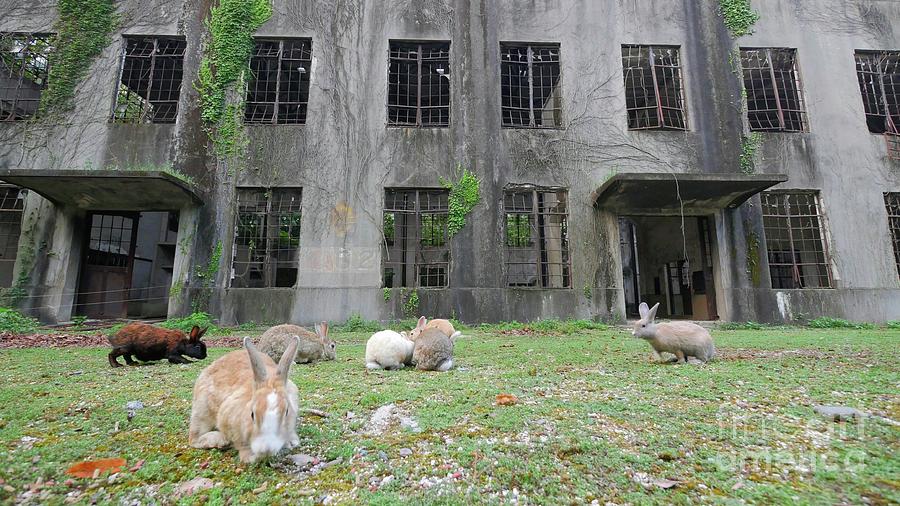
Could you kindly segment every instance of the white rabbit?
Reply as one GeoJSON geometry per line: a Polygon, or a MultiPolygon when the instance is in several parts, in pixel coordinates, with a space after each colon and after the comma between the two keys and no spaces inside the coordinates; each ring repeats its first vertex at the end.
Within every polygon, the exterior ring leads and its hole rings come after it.
{"type": "Polygon", "coordinates": [[[415,343],[408,338],[405,333],[400,333],[390,330],[384,330],[373,334],[367,342],[365,354],[366,365],[367,369],[397,369],[402,368],[411,363],[415,343]]]}
{"type": "Polygon", "coordinates": [[[434,328],[440,330],[452,340],[454,340],[463,334],[459,331],[456,331],[451,322],[445,319],[434,319],[429,321],[423,316],[419,318],[419,319],[415,328],[410,331],[409,336],[409,340],[416,341],[421,333],[425,330],[434,328]]]}
{"type": "Polygon", "coordinates": [[[684,363],[688,357],[694,357],[705,363],[715,356],[715,349],[711,335],[705,328],[691,322],[680,321],[661,323],[655,323],[655,317],[659,303],[650,308],[643,301],[639,307],[641,319],[635,323],[632,335],[647,340],[657,353],[664,352],[672,353],[676,356],[678,363],[684,363]]]}
{"type": "Polygon", "coordinates": [[[278,364],[255,348],[250,338],[244,338],[244,349],[233,351],[218,359],[203,370],[194,385],[189,435],[189,444],[196,448],[224,448],[231,445],[238,451],[241,462],[250,463],[277,453],[284,447],[291,447],[300,443],[296,430],[298,404],[298,389],[288,376],[300,343],[298,338],[291,339],[278,364]]]}

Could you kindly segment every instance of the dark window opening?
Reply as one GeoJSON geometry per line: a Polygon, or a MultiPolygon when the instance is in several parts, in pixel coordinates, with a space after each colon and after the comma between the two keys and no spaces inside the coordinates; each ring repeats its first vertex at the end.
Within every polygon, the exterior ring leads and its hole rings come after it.
{"type": "Polygon", "coordinates": [[[395,126],[439,127],[449,126],[450,118],[450,73],[449,64],[450,42],[423,43],[391,41],[389,55],[388,88],[388,125],[395,126]]]}
{"type": "Polygon", "coordinates": [[[140,37],[126,36],[122,70],[113,117],[113,121],[125,123],[174,123],[176,118],[183,73],[182,68],[186,43],[182,39],[158,37],[140,37]]]}
{"type": "Polygon", "coordinates": [[[772,285],[774,289],[818,288],[832,288],[832,279],[829,255],[825,238],[821,210],[817,192],[800,191],[788,192],[772,191],[761,194],[763,218],[772,285]]]}
{"type": "Polygon", "coordinates": [[[306,124],[309,97],[311,62],[311,39],[265,40],[257,39],[250,62],[251,75],[248,86],[245,111],[245,122],[256,124],[306,124]]]}
{"type": "Polygon", "coordinates": [[[0,185],[0,287],[11,287],[13,283],[13,276],[14,266],[17,256],[19,239],[21,232],[21,224],[23,213],[25,191],[17,187],[8,185],[0,185]]]}
{"type": "Polygon", "coordinates": [[[385,205],[383,222],[384,244],[382,259],[384,287],[447,287],[449,282],[449,261],[450,257],[448,227],[448,191],[439,189],[386,189],[385,194],[385,205]]]}
{"type": "Polygon", "coordinates": [[[683,130],[687,129],[679,50],[677,47],[657,46],[624,45],[622,48],[628,129],[664,129],[683,130]]]}
{"type": "Polygon", "coordinates": [[[756,48],[752,49],[741,49],[741,60],[750,131],[804,132],[806,125],[805,114],[805,106],[802,94],[802,86],[796,62],[796,50],[777,48],[756,48]]]}
{"type": "Polygon", "coordinates": [[[857,51],[855,55],[858,80],[866,116],[867,125],[870,132],[879,134],[889,132],[898,133],[900,126],[900,51],[857,51]]]}
{"type": "Polygon", "coordinates": [[[505,190],[504,199],[506,257],[505,261],[507,285],[514,287],[571,288],[571,268],[568,248],[567,225],[567,192],[563,190],[535,189],[505,190]]]}
{"type": "Polygon", "coordinates": [[[501,44],[501,97],[502,123],[504,127],[533,128],[560,128],[562,124],[562,102],[560,82],[560,49],[558,45],[533,45],[501,44]]]}
{"type": "Polygon", "coordinates": [[[293,287],[297,280],[300,245],[302,188],[237,188],[237,207],[231,286],[235,288],[293,287]]]}
{"type": "Polygon", "coordinates": [[[899,277],[900,275],[900,192],[884,193],[885,204],[888,216],[888,221],[890,233],[890,237],[893,247],[894,256],[899,277]]]}
{"type": "Polygon", "coordinates": [[[47,86],[50,54],[53,50],[51,36],[45,34],[0,33],[0,121],[11,121],[24,120],[37,114],[42,92],[47,86]]]}

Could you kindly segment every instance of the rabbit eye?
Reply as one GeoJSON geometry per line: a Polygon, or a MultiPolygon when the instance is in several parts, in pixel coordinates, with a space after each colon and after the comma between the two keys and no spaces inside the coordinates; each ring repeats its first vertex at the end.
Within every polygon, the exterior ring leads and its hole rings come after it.
{"type": "Polygon", "coordinates": [[[646,327],[646,324],[642,324],[642,327],[646,327]]]}

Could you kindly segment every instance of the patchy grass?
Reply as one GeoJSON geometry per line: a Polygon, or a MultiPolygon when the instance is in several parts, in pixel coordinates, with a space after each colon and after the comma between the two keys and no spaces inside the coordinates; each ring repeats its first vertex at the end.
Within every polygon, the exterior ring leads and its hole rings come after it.
{"type": "MultiPolygon", "coordinates": [[[[108,368],[105,348],[32,349],[0,351],[0,502],[62,503],[66,498],[82,503],[166,501],[177,484],[201,476],[221,484],[180,501],[190,503],[212,502],[430,504],[512,503],[560,504],[601,503],[890,503],[900,500],[899,427],[876,417],[840,424],[814,416],[813,404],[842,404],[900,421],[897,354],[900,330],[773,329],[713,332],[723,358],[700,367],[651,363],[649,346],[619,330],[584,330],[565,335],[510,334],[474,329],[456,344],[456,369],[444,374],[413,371],[366,372],[362,358],[366,333],[337,333],[338,360],[295,368],[292,375],[300,390],[302,407],[326,411],[331,417],[303,416],[298,427],[302,445],[296,450],[326,462],[301,473],[282,456],[260,466],[241,466],[234,451],[195,450],[186,443],[192,384],[204,364],[108,368]],[[67,479],[64,470],[79,460],[124,457],[128,468],[143,459],[141,468],[108,477],[67,479]],[[379,434],[371,431],[368,420],[376,409],[393,403],[395,414],[379,434]],[[520,402],[511,406],[494,405],[497,393],[513,393],[520,402]],[[145,406],[128,422],[126,402],[140,400],[145,406]],[[662,488],[663,479],[679,482],[672,488],[662,488]]],[[[208,363],[229,350],[211,347],[208,363]]]]}
{"type": "Polygon", "coordinates": [[[23,333],[34,332],[39,328],[40,324],[36,319],[22,314],[14,309],[0,307],[0,331],[16,333],[23,333]]]}

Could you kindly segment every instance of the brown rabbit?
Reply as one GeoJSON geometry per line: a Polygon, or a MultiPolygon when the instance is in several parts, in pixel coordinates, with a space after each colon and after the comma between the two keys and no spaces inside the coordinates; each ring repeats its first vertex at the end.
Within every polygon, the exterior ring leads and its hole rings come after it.
{"type": "Polygon", "coordinates": [[[230,445],[237,449],[241,463],[251,463],[277,453],[284,447],[290,448],[300,443],[296,430],[298,403],[298,388],[289,378],[290,370],[299,346],[299,339],[293,337],[277,364],[270,358],[256,349],[249,338],[244,338],[244,349],[233,351],[220,358],[203,370],[194,385],[189,435],[189,444],[195,448],[224,448],[230,445]]]}
{"type": "Polygon", "coordinates": [[[453,364],[452,358],[454,345],[450,337],[440,330],[435,328],[423,330],[415,342],[412,360],[418,370],[431,370],[444,372],[452,368],[453,364]]]}
{"type": "Polygon", "coordinates": [[[336,342],[328,337],[328,323],[324,321],[315,325],[315,332],[310,331],[303,327],[290,324],[284,324],[271,327],[260,336],[258,347],[261,352],[276,360],[282,355],[289,341],[295,337],[300,337],[300,346],[295,361],[299,364],[336,359],[336,342]]]}
{"type": "Polygon", "coordinates": [[[200,339],[208,328],[201,329],[197,326],[193,327],[189,336],[179,330],[167,329],[139,322],[134,322],[123,327],[108,339],[113,348],[108,355],[109,362],[112,367],[121,367],[117,360],[117,356],[123,356],[127,366],[136,364],[131,355],[144,362],[168,359],[170,363],[191,363],[181,355],[201,360],[207,357],[207,347],[200,339]]]}
{"type": "Polygon", "coordinates": [[[694,357],[705,363],[715,356],[715,349],[711,335],[705,328],[691,322],[677,322],[655,323],[655,317],[659,303],[650,308],[643,301],[639,307],[641,319],[635,323],[632,335],[647,340],[657,353],[664,352],[672,353],[676,356],[678,363],[684,363],[688,357],[694,357]]]}
{"type": "Polygon", "coordinates": [[[423,316],[419,318],[419,319],[415,328],[410,331],[409,336],[409,340],[416,341],[421,333],[426,329],[437,329],[441,331],[453,340],[460,336],[461,332],[455,330],[455,329],[451,322],[445,319],[434,319],[429,321],[423,316]]]}

